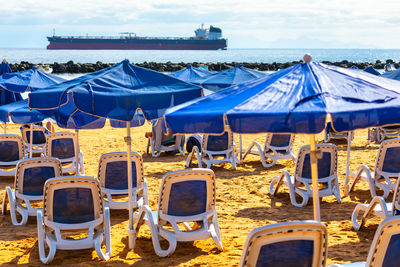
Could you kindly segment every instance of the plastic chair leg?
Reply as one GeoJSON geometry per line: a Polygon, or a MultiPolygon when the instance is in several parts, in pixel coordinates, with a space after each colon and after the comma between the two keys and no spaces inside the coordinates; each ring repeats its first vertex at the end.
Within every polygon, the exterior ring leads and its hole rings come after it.
{"type": "Polygon", "coordinates": [[[38,236],[39,254],[41,262],[45,264],[49,264],[53,259],[55,255],[56,251],[56,246],[54,242],[50,239],[49,244],[49,252],[47,256],[45,254],[46,237],[43,223],[42,212],[38,210],[37,215],[37,220],[38,236]]]}

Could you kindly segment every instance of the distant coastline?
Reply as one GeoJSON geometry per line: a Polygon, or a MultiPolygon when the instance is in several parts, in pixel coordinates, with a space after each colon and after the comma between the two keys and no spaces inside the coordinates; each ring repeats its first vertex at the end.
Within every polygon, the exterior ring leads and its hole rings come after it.
{"type": "Polygon", "coordinates": [[[389,59],[393,59],[397,63],[400,59],[400,49],[234,49],[209,51],[193,50],[178,51],[174,50],[66,50],[25,49],[0,49],[1,59],[5,58],[10,63],[19,63],[24,61],[36,64],[40,63],[47,65],[54,64],[54,62],[65,63],[69,61],[95,64],[99,61],[105,63],[117,63],[127,58],[133,64],[155,62],[160,63],[173,62],[176,64],[198,62],[220,64],[225,62],[229,66],[232,62],[253,63],[259,64],[261,68],[275,70],[276,67],[270,68],[265,66],[261,66],[261,63],[273,64],[274,62],[283,64],[301,60],[305,53],[311,53],[314,61],[319,62],[341,62],[345,60],[356,63],[374,63],[378,60],[384,63],[389,59]]]}
{"type": "MultiPolygon", "coordinates": [[[[172,72],[180,70],[190,65],[197,67],[203,65],[207,65],[209,70],[218,71],[230,68],[240,64],[247,68],[262,71],[275,71],[286,68],[301,62],[302,61],[291,61],[293,62],[277,63],[276,62],[270,63],[256,63],[240,62],[206,63],[208,62],[201,63],[197,62],[185,63],[182,62],[178,63],[169,62],[163,63],[152,62],[134,63],[135,65],[161,72],[172,72]]],[[[95,63],[74,63],[73,61],[69,61],[66,63],[58,63],[56,62],[48,64],[34,64],[26,61],[22,61],[19,63],[10,63],[11,71],[21,71],[29,69],[35,66],[35,67],[42,68],[46,70],[50,70],[54,73],[58,74],[65,73],[91,73],[114,65],[116,63],[104,63],[99,61],[95,63]]],[[[393,64],[396,68],[400,68],[400,62],[396,62],[392,59],[388,59],[383,62],[379,60],[372,62],[352,62],[345,60],[338,62],[322,61],[322,63],[347,68],[354,66],[360,69],[364,69],[368,66],[372,66],[376,69],[383,69],[386,64],[393,64]]]]}

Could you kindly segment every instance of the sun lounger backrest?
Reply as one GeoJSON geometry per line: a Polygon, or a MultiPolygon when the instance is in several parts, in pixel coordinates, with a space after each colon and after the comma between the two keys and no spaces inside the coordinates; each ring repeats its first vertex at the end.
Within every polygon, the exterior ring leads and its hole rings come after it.
{"type": "Polygon", "coordinates": [[[25,195],[38,196],[43,195],[43,191],[44,185],[47,180],[51,178],[58,177],[62,175],[61,163],[57,158],[32,158],[22,160],[17,164],[16,171],[14,187],[16,191],[20,193],[25,195]]]}
{"type": "Polygon", "coordinates": [[[242,254],[241,260],[239,266],[265,266],[269,267],[278,266],[311,266],[316,267],[325,266],[327,255],[327,229],[322,223],[313,221],[297,222],[289,222],[279,223],[257,228],[251,231],[247,238],[242,254]]]}
{"type": "Polygon", "coordinates": [[[270,145],[276,147],[286,147],[290,145],[293,134],[270,134],[270,145]]]}
{"type": "Polygon", "coordinates": [[[400,138],[395,138],[397,139],[392,139],[386,140],[382,142],[379,149],[378,154],[377,160],[375,168],[379,174],[384,173],[391,173],[396,174],[395,177],[396,179],[399,173],[400,175],[400,138]]]}
{"type": "Polygon", "coordinates": [[[383,220],[376,231],[368,256],[367,261],[365,266],[378,267],[390,267],[399,265],[400,245],[400,218],[397,216],[383,220]]]}
{"type": "MultiPolygon", "coordinates": [[[[325,178],[333,175],[337,173],[337,147],[333,144],[316,144],[316,150],[321,153],[322,157],[318,159],[317,163],[318,169],[318,178],[325,178]]],[[[299,177],[312,179],[311,178],[310,150],[309,144],[300,148],[299,155],[297,159],[296,166],[296,175],[299,177]]]]}
{"type": "Polygon", "coordinates": [[[227,131],[220,135],[204,135],[203,142],[203,146],[205,150],[210,151],[223,151],[227,150],[232,146],[233,140],[233,134],[230,132],[228,132],[227,131]]]}
{"type": "Polygon", "coordinates": [[[153,137],[154,139],[155,145],[155,149],[158,150],[161,148],[161,145],[171,145],[175,144],[175,141],[176,137],[172,134],[168,134],[164,132],[165,124],[164,120],[162,119],[158,119],[152,126],[153,137]]]}
{"type": "Polygon", "coordinates": [[[77,224],[92,221],[99,218],[103,213],[103,201],[100,186],[98,179],[90,177],[69,176],[71,177],[59,177],[50,179],[45,183],[43,212],[45,218],[47,215],[47,220],[57,223],[70,224],[77,224]]]}
{"type": "Polygon", "coordinates": [[[392,214],[393,216],[397,216],[400,215],[400,184],[400,179],[397,179],[396,186],[395,188],[393,197],[392,202],[392,214]]]}
{"type": "Polygon", "coordinates": [[[75,155],[75,150],[76,134],[71,132],[58,132],[47,135],[46,144],[46,155],[50,157],[55,157],[61,159],[73,158],[75,155]]]}
{"type": "MultiPolygon", "coordinates": [[[[127,152],[114,152],[101,155],[99,163],[98,174],[99,179],[102,187],[109,189],[113,189],[120,190],[128,188],[127,167],[127,152]]],[[[143,183],[143,162],[142,157],[139,153],[131,152],[132,170],[132,187],[140,187],[143,183]]]]}
{"type": "Polygon", "coordinates": [[[381,127],[387,130],[397,131],[400,130],[400,125],[393,125],[389,126],[381,127]]]}
{"type": "Polygon", "coordinates": [[[204,213],[212,209],[215,204],[215,175],[212,170],[199,168],[200,169],[188,169],[167,173],[163,178],[160,191],[159,202],[159,210],[164,214],[175,216],[190,216],[204,213]]]}
{"type": "MultiPolygon", "coordinates": [[[[266,147],[272,147],[279,153],[284,153],[289,152],[289,149],[293,146],[295,134],[283,134],[269,133],[271,134],[267,134],[266,141],[265,143],[266,147]]],[[[265,151],[268,148],[264,148],[265,151]]]]}
{"type": "Polygon", "coordinates": [[[24,158],[24,148],[21,136],[12,134],[2,134],[4,135],[0,135],[0,162],[10,162],[19,160],[23,158],[24,158]]]}
{"type": "MultiPolygon", "coordinates": [[[[42,144],[46,143],[46,128],[42,126],[34,125],[32,129],[33,133],[33,144],[42,144]]],[[[30,127],[22,127],[21,130],[21,134],[23,139],[25,143],[30,143],[30,127]]]]}

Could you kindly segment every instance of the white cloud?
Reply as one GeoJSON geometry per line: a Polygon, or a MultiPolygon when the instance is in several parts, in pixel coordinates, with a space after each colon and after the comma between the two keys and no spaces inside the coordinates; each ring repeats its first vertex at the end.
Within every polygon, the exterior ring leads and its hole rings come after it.
{"type": "MultiPolygon", "coordinates": [[[[368,0],[354,0],[350,1],[338,0],[329,1],[309,0],[252,1],[234,0],[194,0],[190,1],[176,0],[165,1],[157,0],[136,1],[116,0],[111,1],[77,0],[44,0],[40,1],[26,0],[12,1],[0,0],[0,34],[11,38],[15,29],[24,32],[19,26],[24,26],[27,32],[37,31],[37,33],[50,32],[55,27],[60,34],[116,34],[122,31],[134,31],[141,35],[153,36],[157,35],[166,36],[172,35],[183,36],[193,35],[193,29],[203,22],[221,27],[225,36],[230,40],[229,44],[234,47],[267,46],[269,42],[274,42],[281,39],[298,39],[304,37],[342,43],[357,44],[361,43],[367,46],[382,47],[400,47],[400,36],[397,35],[399,22],[398,13],[400,9],[400,2],[394,1],[381,2],[368,0]]],[[[37,35],[37,43],[41,45],[45,36],[37,35]]]]}

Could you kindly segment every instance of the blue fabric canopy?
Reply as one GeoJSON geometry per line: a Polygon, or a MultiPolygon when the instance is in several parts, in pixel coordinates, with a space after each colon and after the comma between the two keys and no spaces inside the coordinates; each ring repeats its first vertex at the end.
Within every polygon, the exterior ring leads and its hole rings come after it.
{"type": "Polygon", "coordinates": [[[9,122],[9,116],[14,123],[19,123],[23,124],[28,123],[35,123],[43,121],[47,116],[36,110],[29,110],[28,105],[28,100],[20,100],[22,101],[15,102],[8,104],[0,106],[0,121],[4,123],[9,122]]]}
{"type": "MultiPolygon", "coordinates": [[[[28,99],[16,102],[1,106],[0,107],[0,121],[4,123],[9,122],[10,118],[13,123],[25,124],[41,122],[49,117],[37,110],[33,109],[30,110],[28,106],[28,99]]],[[[83,123],[84,125],[77,127],[72,120],[69,120],[67,124],[57,123],[59,127],[71,129],[96,129],[103,128],[107,119],[95,117],[90,117],[93,119],[88,123],[83,123]]],[[[145,120],[142,113],[139,111],[131,122],[131,127],[136,127],[144,125],[145,120]]],[[[118,121],[110,120],[111,126],[115,128],[125,128],[127,123],[118,121]]],[[[83,119],[87,118],[86,114],[83,119]]],[[[82,119],[81,115],[78,117],[82,119]]]]}
{"type": "Polygon", "coordinates": [[[357,66],[353,65],[349,68],[359,70],[359,68],[357,66]]]}
{"type": "Polygon", "coordinates": [[[45,72],[40,70],[35,67],[25,71],[16,72],[12,73],[7,73],[0,76],[0,88],[2,88],[13,92],[17,92],[22,93],[28,91],[33,91],[37,89],[43,88],[57,84],[65,81],[65,79],[45,72]]]}
{"type": "Polygon", "coordinates": [[[400,69],[398,69],[390,72],[386,72],[381,75],[383,77],[391,79],[400,80],[400,69]]]}
{"type": "Polygon", "coordinates": [[[374,75],[379,76],[381,75],[378,71],[371,66],[368,66],[368,67],[364,69],[364,71],[374,75]]]}
{"type": "Polygon", "coordinates": [[[324,129],[327,116],[331,115],[334,131],[345,131],[363,128],[400,123],[400,82],[380,77],[364,72],[311,62],[296,65],[267,76],[234,86],[225,89],[205,97],[191,101],[168,110],[165,116],[168,128],[174,133],[222,133],[228,125],[233,132],[240,133],[255,133],[266,132],[289,133],[305,133],[312,134],[319,133],[324,129]]]}
{"type": "Polygon", "coordinates": [[[149,120],[161,117],[167,108],[177,105],[198,97],[202,96],[202,88],[182,81],[164,74],[130,64],[127,59],[120,63],[105,69],[56,85],[46,88],[37,90],[29,94],[29,106],[42,112],[53,118],[62,125],[73,125],[78,128],[91,123],[100,117],[124,121],[132,121],[138,110],[142,110],[144,118],[149,120]]]}
{"type": "Polygon", "coordinates": [[[215,72],[193,67],[192,65],[189,65],[184,69],[168,74],[171,76],[186,82],[191,82],[197,79],[207,77],[211,75],[217,73],[215,72]]]}
{"type": "MultiPolygon", "coordinates": [[[[0,90],[0,105],[3,105],[11,103],[22,100],[22,96],[18,93],[14,93],[7,90],[1,89],[0,90]]],[[[3,61],[0,66],[0,75],[2,75],[6,73],[11,73],[12,71],[9,65],[4,61],[3,61]]],[[[0,83],[0,88],[2,87],[0,83]]]]}
{"type": "Polygon", "coordinates": [[[192,83],[197,84],[204,88],[214,91],[218,91],[224,88],[237,84],[241,83],[257,78],[265,76],[266,74],[261,72],[255,71],[251,69],[246,68],[239,64],[233,68],[224,70],[217,73],[213,75],[202,78],[199,78],[192,81],[192,83]]]}

